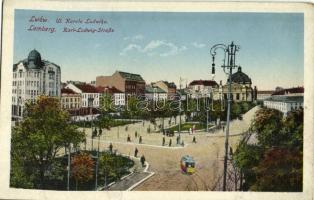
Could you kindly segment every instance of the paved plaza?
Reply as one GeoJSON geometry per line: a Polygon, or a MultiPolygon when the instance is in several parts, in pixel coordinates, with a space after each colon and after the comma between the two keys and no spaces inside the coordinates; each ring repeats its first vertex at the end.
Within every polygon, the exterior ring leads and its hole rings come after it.
{"type": "MultiPolygon", "coordinates": [[[[210,133],[204,131],[193,134],[185,133],[181,133],[181,137],[184,142],[184,146],[176,144],[176,138],[177,134],[173,137],[169,137],[165,136],[166,140],[166,145],[162,147],[162,138],[164,137],[162,133],[147,133],[147,127],[155,128],[148,121],[144,121],[144,127],[142,122],[127,125],[129,129],[126,131],[125,126],[116,127],[109,130],[105,130],[100,138],[99,142],[101,150],[108,149],[109,144],[112,143],[117,152],[128,155],[133,156],[135,148],[139,149],[138,156],[145,155],[146,160],[150,166],[148,170],[156,174],[133,189],[136,190],[158,191],[163,190],[169,191],[173,190],[177,191],[192,190],[212,190],[217,179],[222,175],[223,166],[224,146],[225,138],[222,129],[218,129],[210,133]],[[181,173],[180,166],[180,160],[183,155],[191,155],[196,162],[196,173],[192,175],[186,175],[181,173]],[[139,144],[138,139],[141,135],[143,139],[143,143],[139,144]],[[128,134],[131,138],[131,142],[127,142],[128,134]],[[169,142],[172,138],[172,146],[169,148],[169,142]],[[194,135],[196,139],[196,143],[192,143],[194,135]],[[135,130],[139,135],[135,139],[135,130]]],[[[230,124],[230,133],[229,144],[234,150],[241,138],[241,133],[247,131],[256,111],[260,107],[255,107],[243,115],[243,120],[233,120],[230,124]]],[[[90,149],[92,144],[91,135],[91,129],[85,129],[87,136],[87,141],[86,148],[90,149]]],[[[98,143],[98,138],[93,140],[93,146],[95,150],[98,143]]],[[[158,126],[162,122],[157,119],[158,126]]],[[[168,124],[165,119],[165,125],[169,125],[168,124]]],[[[85,148],[83,144],[82,148],[85,148]]]]}

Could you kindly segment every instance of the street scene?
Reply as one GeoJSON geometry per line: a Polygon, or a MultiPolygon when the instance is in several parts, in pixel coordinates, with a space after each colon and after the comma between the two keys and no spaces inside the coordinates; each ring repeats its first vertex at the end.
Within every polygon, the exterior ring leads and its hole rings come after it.
{"type": "Polygon", "coordinates": [[[303,62],[303,15],[295,13],[226,13],[90,12],[59,12],[35,10],[15,10],[14,61],[12,70],[11,151],[10,187],[15,188],[69,191],[247,191],[302,192],[303,184],[303,112],[304,105],[303,62]],[[231,29],[231,23],[236,27],[231,29]]]}

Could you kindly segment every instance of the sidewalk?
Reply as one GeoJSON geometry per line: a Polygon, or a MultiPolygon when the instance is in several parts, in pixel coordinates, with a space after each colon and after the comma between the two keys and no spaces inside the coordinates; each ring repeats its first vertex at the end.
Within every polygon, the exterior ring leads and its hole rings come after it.
{"type": "Polygon", "coordinates": [[[133,161],[134,161],[134,165],[133,169],[134,171],[130,174],[126,176],[121,178],[122,179],[110,185],[109,186],[107,189],[109,191],[129,191],[133,189],[143,182],[155,174],[152,172],[148,172],[149,164],[146,162],[144,167],[142,167],[140,162],[139,159],[139,158],[132,157],[133,161]]]}

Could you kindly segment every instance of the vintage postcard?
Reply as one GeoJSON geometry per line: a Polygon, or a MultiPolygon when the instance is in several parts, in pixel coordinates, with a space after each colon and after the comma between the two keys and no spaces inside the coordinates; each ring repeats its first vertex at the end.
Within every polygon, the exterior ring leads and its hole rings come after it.
{"type": "Polygon", "coordinates": [[[154,2],[146,3],[142,2],[34,1],[5,1],[3,14],[1,74],[1,165],[0,198],[35,199],[66,199],[70,198],[87,199],[103,198],[108,199],[273,199],[313,199],[313,64],[314,59],[313,36],[314,9],[310,4],[296,3],[262,3],[154,2]]]}

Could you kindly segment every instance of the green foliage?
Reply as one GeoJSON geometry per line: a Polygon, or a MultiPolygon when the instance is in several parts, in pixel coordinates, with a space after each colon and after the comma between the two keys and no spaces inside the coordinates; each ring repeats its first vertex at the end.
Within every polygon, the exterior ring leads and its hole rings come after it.
{"type": "Polygon", "coordinates": [[[234,155],[235,163],[241,170],[243,172],[245,181],[244,186],[244,190],[263,191],[302,191],[302,179],[303,173],[302,169],[303,161],[303,109],[296,110],[289,112],[287,116],[284,119],[281,112],[273,109],[261,108],[256,114],[255,118],[252,124],[252,129],[257,135],[258,141],[258,145],[249,145],[242,142],[238,147],[234,155]]]}
{"type": "MultiPolygon", "coordinates": [[[[68,113],[60,109],[60,103],[58,99],[44,96],[39,96],[35,104],[27,103],[26,106],[24,120],[17,126],[13,128],[12,132],[11,149],[12,161],[13,165],[12,170],[13,177],[12,180],[22,178],[24,174],[29,180],[33,180],[35,187],[45,188],[45,177],[54,161],[57,154],[61,148],[69,145],[70,143],[76,146],[84,140],[85,134],[77,130],[77,126],[70,125],[69,121],[70,119],[68,113]],[[22,177],[16,177],[14,176],[20,174],[22,177]],[[17,173],[21,169],[23,173],[17,173]],[[35,185],[39,183],[39,186],[35,185]]],[[[14,182],[10,182],[13,187],[18,187],[18,185],[14,185],[14,182]]]]}
{"type": "Polygon", "coordinates": [[[292,148],[281,147],[277,148],[272,148],[266,151],[264,158],[260,163],[254,170],[256,173],[257,180],[255,184],[251,188],[252,190],[259,191],[279,191],[283,192],[287,191],[292,192],[302,191],[302,161],[303,157],[302,154],[299,150],[292,148]]]}
{"type": "Polygon", "coordinates": [[[90,155],[89,155],[85,153],[81,153],[74,156],[71,163],[71,169],[72,177],[75,179],[76,183],[76,188],[78,185],[78,183],[85,182],[86,182],[92,179],[93,178],[94,166],[94,162],[90,155]]]}

